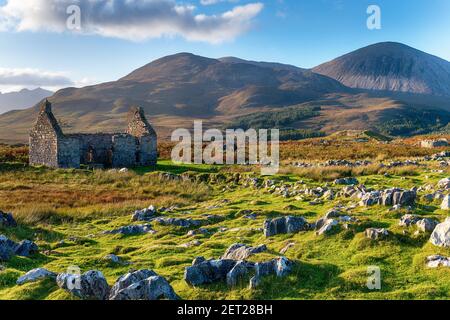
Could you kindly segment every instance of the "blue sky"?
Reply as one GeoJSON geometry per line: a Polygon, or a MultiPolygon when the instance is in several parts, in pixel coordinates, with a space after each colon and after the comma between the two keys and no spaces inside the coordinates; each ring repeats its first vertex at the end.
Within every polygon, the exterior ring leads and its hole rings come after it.
{"type": "Polygon", "coordinates": [[[246,59],[283,62],[307,68],[312,67],[358,48],[381,41],[397,41],[438,56],[450,61],[450,0],[442,0],[222,0],[21,0],[0,0],[0,91],[10,91],[25,87],[41,86],[53,89],[70,85],[79,86],[118,79],[135,69],[159,57],[180,52],[189,52],[210,57],[235,56],[246,59]],[[66,7],[71,4],[79,4],[81,8],[81,31],[73,32],[65,27],[66,7]],[[381,30],[370,30],[366,27],[367,7],[374,4],[381,8],[381,30]],[[65,6],[54,12],[49,8],[52,3],[65,6]]]}

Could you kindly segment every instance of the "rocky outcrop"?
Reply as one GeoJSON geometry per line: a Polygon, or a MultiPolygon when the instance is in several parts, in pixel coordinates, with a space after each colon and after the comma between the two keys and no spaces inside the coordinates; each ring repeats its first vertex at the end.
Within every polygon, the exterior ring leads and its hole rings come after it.
{"type": "Polygon", "coordinates": [[[145,208],[141,210],[136,210],[132,216],[132,221],[150,221],[156,217],[157,211],[153,205],[152,205],[147,208],[145,208]]]}
{"type": "Polygon", "coordinates": [[[437,246],[444,247],[450,247],[450,218],[448,218],[442,223],[438,224],[432,233],[430,238],[430,242],[435,245],[437,246]]]}
{"type": "Polygon", "coordinates": [[[443,210],[450,210],[450,195],[445,195],[441,204],[440,208],[443,210]]]}
{"type": "Polygon", "coordinates": [[[22,276],[16,281],[17,285],[22,285],[26,283],[38,281],[44,279],[50,278],[51,279],[56,279],[57,275],[54,273],[43,268],[39,268],[31,270],[24,275],[22,276]]]}
{"type": "Polygon", "coordinates": [[[362,206],[383,205],[386,206],[412,206],[415,204],[416,196],[416,192],[413,190],[405,190],[396,188],[379,191],[373,191],[365,193],[361,193],[360,198],[361,199],[360,204],[362,206]]]}
{"type": "Polygon", "coordinates": [[[37,245],[33,242],[28,240],[24,240],[19,243],[15,243],[15,242],[0,234],[0,261],[6,261],[10,259],[14,255],[28,257],[31,255],[38,253],[39,249],[37,245]]]}
{"type": "Polygon", "coordinates": [[[153,270],[139,270],[127,274],[119,278],[111,289],[110,300],[157,300],[163,298],[169,300],[176,300],[180,299],[166,279],[158,275],[153,270]]]}
{"type": "Polygon", "coordinates": [[[150,224],[145,224],[141,225],[132,225],[121,227],[117,229],[106,231],[102,233],[104,234],[111,234],[132,235],[136,235],[150,233],[155,233],[155,232],[150,224]]]}
{"type": "Polygon", "coordinates": [[[165,226],[169,225],[174,226],[187,228],[196,227],[200,226],[204,224],[203,221],[190,219],[174,218],[156,218],[154,221],[160,224],[165,226]]]}
{"type": "Polygon", "coordinates": [[[228,248],[225,253],[221,258],[222,259],[238,260],[244,260],[248,259],[251,255],[257,254],[262,252],[267,251],[267,249],[266,245],[262,245],[255,247],[245,246],[247,245],[241,244],[234,244],[228,248]]]}
{"type": "Polygon", "coordinates": [[[310,229],[308,222],[302,217],[286,216],[288,217],[284,217],[273,219],[269,219],[265,221],[264,226],[264,233],[266,237],[270,237],[279,234],[284,234],[297,233],[301,231],[306,231],[310,229]]]}
{"type": "Polygon", "coordinates": [[[58,275],[56,281],[58,286],[62,289],[68,292],[81,299],[86,300],[107,300],[110,292],[110,288],[103,274],[99,271],[89,271],[82,275],[80,275],[63,273],[58,275]]]}

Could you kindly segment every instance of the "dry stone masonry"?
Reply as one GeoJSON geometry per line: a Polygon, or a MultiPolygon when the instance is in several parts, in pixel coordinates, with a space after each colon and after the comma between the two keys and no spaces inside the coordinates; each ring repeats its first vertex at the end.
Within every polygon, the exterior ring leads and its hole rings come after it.
{"type": "Polygon", "coordinates": [[[127,132],[109,134],[105,133],[91,134],[64,134],[52,112],[51,103],[46,100],[41,106],[37,120],[30,133],[29,143],[30,147],[30,165],[43,165],[53,168],[78,168],[82,165],[119,168],[126,167],[155,165],[157,160],[157,135],[145,117],[144,111],[138,107],[134,107],[129,111],[127,132]]]}

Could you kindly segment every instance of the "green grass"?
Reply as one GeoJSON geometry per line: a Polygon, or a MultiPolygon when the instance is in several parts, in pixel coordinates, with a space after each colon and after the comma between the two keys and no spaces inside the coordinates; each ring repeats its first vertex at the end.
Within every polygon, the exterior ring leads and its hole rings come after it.
{"type": "MultiPolygon", "coordinates": [[[[14,258],[2,264],[5,268],[0,273],[0,299],[75,299],[57,287],[53,281],[43,281],[22,286],[15,286],[16,279],[32,268],[44,267],[55,272],[64,272],[69,266],[78,265],[83,272],[93,269],[102,270],[110,284],[130,269],[150,268],[166,278],[183,299],[448,299],[450,292],[450,269],[426,269],[425,258],[432,254],[450,255],[450,249],[436,248],[428,242],[428,235],[415,236],[412,228],[403,234],[404,229],[398,227],[398,219],[405,212],[387,212],[388,208],[377,206],[368,208],[358,207],[349,213],[362,222],[347,231],[341,228],[329,236],[317,236],[311,231],[290,235],[280,235],[266,239],[260,230],[266,218],[284,215],[303,216],[312,223],[338,203],[347,204],[356,200],[341,198],[315,206],[309,204],[310,198],[299,201],[270,193],[264,190],[230,182],[236,173],[232,167],[184,165],[175,165],[167,161],[161,161],[156,168],[138,168],[126,174],[81,170],[50,170],[42,168],[14,167],[0,172],[0,209],[14,212],[20,223],[18,228],[0,229],[0,233],[15,240],[28,239],[36,241],[43,251],[49,251],[30,258],[14,258]],[[221,283],[193,288],[187,285],[183,279],[184,270],[195,257],[216,258],[221,256],[229,245],[237,242],[252,245],[267,244],[269,251],[251,258],[255,261],[265,261],[281,254],[277,253],[290,242],[296,243],[285,255],[296,263],[293,272],[285,278],[266,277],[259,288],[252,291],[243,286],[231,290],[221,283]],[[228,230],[208,235],[186,236],[188,229],[152,224],[157,234],[137,236],[101,235],[103,231],[130,224],[130,213],[151,204],[162,206],[179,205],[177,210],[167,216],[202,219],[207,214],[222,216],[223,220],[205,227],[213,231],[225,226],[228,230]],[[382,290],[372,291],[366,288],[367,266],[378,265],[382,271],[382,290]],[[374,242],[364,238],[363,231],[370,226],[388,227],[393,235],[387,241],[374,242]],[[161,171],[203,177],[197,182],[167,181],[158,176],[161,171]],[[116,254],[131,264],[112,265],[101,259],[110,252],[116,254]],[[257,220],[246,219],[239,211],[250,209],[257,213],[257,220]],[[178,246],[196,239],[202,243],[199,247],[185,248],[178,246]],[[224,179],[211,184],[210,179],[219,176],[224,179]]],[[[409,188],[429,183],[434,184],[450,172],[432,172],[430,167],[412,171],[392,171],[388,177],[383,174],[369,172],[358,177],[361,183],[373,188],[400,187],[409,188]]],[[[448,215],[438,208],[438,203],[428,204],[420,203],[414,210],[417,214],[442,220],[448,215]]],[[[285,173],[272,179],[293,183],[301,179],[310,187],[325,184],[313,175],[305,178],[293,173],[285,173]]],[[[242,175],[258,175],[247,172],[242,175]]]]}

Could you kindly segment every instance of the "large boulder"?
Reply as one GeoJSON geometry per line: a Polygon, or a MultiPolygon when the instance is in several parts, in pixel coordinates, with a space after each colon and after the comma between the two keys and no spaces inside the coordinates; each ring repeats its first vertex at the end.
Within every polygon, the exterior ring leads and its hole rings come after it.
{"type": "Polygon", "coordinates": [[[195,286],[212,283],[225,280],[227,275],[234,267],[238,262],[234,260],[222,259],[224,260],[210,260],[202,262],[186,268],[185,270],[184,279],[189,285],[195,286]]]}
{"type": "Polygon", "coordinates": [[[155,275],[157,276],[151,276],[145,279],[135,282],[134,282],[120,290],[111,294],[110,300],[157,300],[163,298],[169,300],[178,300],[179,298],[175,292],[172,287],[165,278],[155,275]]]}
{"type": "Polygon", "coordinates": [[[0,261],[8,261],[15,253],[15,248],[17,244],[3,235],[0,235],[0,261]]]}
{"type": "Polygon", "coordinates": [[[442,223],[438,224],[432,233],[430,238],[430,242],[435,245],[437,246],[444,247],[450,247],[450,218],[448,218],[442,223]]]}
{"type": "Polygon", "coordinates": [[[432,232],[436,227],[439,223],[438,221],[429,218],[425,218],[420,220],[416,223],[416,225],[420,231],[425,232],[432,232]]]}
{"type": "Polygon", "coordinates": [[[450,195],[445,195],[443,199],[443,203],[442,201],[441,206],[440,208],[443,210],[450,210],[450,195]]]}
{"type": "Polygon", "coordinates": [[[54,273],[44,268],[38,268],[32,270],[28,272],[17,280],[17,285],[22,285],[26,283],[33,282],[48,278],[52,279],[56,279],[57,275],[54,273]]]}
{"type": "Polygon", "coordinates": [[[226,278],[227,285],[231,287],[235,287],[236,286],[243,281],[248,274],[249,272],[249,267],[247,263],[243,261],[240,261],[235,264],[235,266],[227,273],[226,278]]]}
{"type": "Polygon", "coordinates": [[[221,258],[222,259],[238,260],[244,260],[248,259],[251,255],[257,254],[262,252],[267,251],[267,249],[266,245],[262,245],[255,247],[245,246],[247,245],[241,244],[234,244],[228,248],[225,253],[221,258]]]}
{"type": "Polygon", "coordinates": [[[107,300],[110,292],[110,288],[103,274],[99,271],[89,271],[82,275],[71,274],[63,273],[58,275],[56,281],[58,286],[62,289],[72,294],[81,299],[86,300],[107,300]]]}
{"type": "Polygon", "coordinates": [[[141,270],[130,272],[120,277],[115,283],[111,289],[110,294],[110,298],[114,301],[113,297],[117,296],[120,291],[132,285],[141,281],[157,275],[154,271],[143,269],[145,270],[141,270]]]}
{"type": "Polygon", "coordinates": [[[330,232],[333,228],[339,224],[339,221],[335,219],[327,219],[323,221],[315,228],[319,228],[318,229],[316,232],[317,235],[324,235],[330,232]]]}
{"type": "Polygon", "coordinates": [[[0,210],[0,227],[16,227],[17,225],[17,224],[11,213],[6,213],[0,210]]]}
{"type": "Polygon", "coordinates": [[[285,234],[296,233],[302,231],[307,231],[310,227],[307,221],[302,217],[286,216],[288,217],[282,217],[274,219],[269,219],[265,221],[264,226],[264,233],[266,237],[273,236],[279,234],[285,234]]]}
{"type": "Polygon", "coordinates": [[[290,260],[284,257],[280,257],[269,261],[256,263],[255,266],[256,276],[261,277],[275,274],[280,277],[285,276],[291,272],[293,264],[290,260]]]}
{"type": "Polygon", "coordinates": [[[409,227],[416,224],[417,222],[421,220],[417,215],[407,214],[405,215],[403,215],[400,219],[399,226],[408,227],[409,227]]]}

